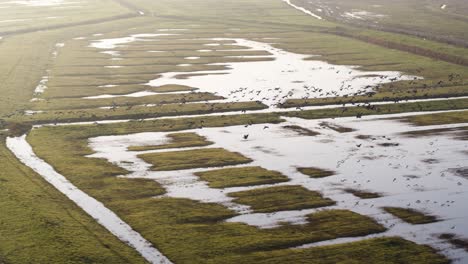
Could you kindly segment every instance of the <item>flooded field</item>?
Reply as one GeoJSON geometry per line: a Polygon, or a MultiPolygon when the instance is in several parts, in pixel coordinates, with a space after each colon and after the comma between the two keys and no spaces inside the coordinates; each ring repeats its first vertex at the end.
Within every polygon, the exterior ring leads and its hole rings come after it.
{"type": "Polygon", "coordinates": [[[9,191],[1,197],[6,214],[0,214],[0,263],[25,263],[26,259],[41,263],[46,258],[55,263],[296,263],[460,263],[468,263],[468,213],[465,202],[468,197],[468,99],[465,48],[428,41],[424,43],[402,35],[350,26],[347,21],[387,21],[391,16],[377,7],[344,9],[326,2],[291,0],[226,1],[198,0],[189,4],[183,0],[170,1],[128,0],[37,0],[31,1],[0,1],[0,53],[6,60],[0,71],[2,97],[0,101],[0,161],[8,164],[5,174],[0,171],[0,187],[9,191]],[[26,229],[18,219],[39,219],[26,229]],[[35,195],[23,201],[22,187],[35,195]],[[83,234],[66,237],[69,229],[83,234]],[[17,248],[20,244],[29,249],[37,255],[17,248]],[[46,202],[48,197],[62,206],[46,202]]]}
{"type": "MultiPolygon", "coordinates": [[[[339,126],[353,128],[352,132],[340,133],[320,125],[323,120],[307,121],[300,119],[290,119],[278,125],[258,125],[221,128],[210,128],[186,131],[196,133],[216,143],[208,147],[221,147],[225,149],[239,152],[254,160],[247,166],[258,166],[271,170],[279,171],[290,178],[288,182],[269,185],[238,187],[219,189],[211,188],[193,174],[208,168],[162,172],[150,172],[151,165],[138,158],[140,154],[156,151],[133,152],[126,149],[131,146],[164,144],[167,140],[166,133],[147,133],[119,136],[109,136],[90,139],[90,146],[97,152],[90,157],[104,158],[123,167],[132,173],[121,177],[154,179],[163,185],[168,192],[164,196],[193,199],[202,202],[219,203],[241,214],[225,221],[244,223],[262,228],[273,228],[284,223],[301,224],[307,221],[305,216],[318,209],[310,209],[262,214],[255,213],[246,206],[233,203],[228,193],[282,185],[300,185],[311,190],[316,190],[339,203],[331,208],[346,209],[371,216],[390,229],[379,236],[388,236],[397,235],[416,242],[432,245],[460,263],[468,261],[466,251],[452,248],[436,237],[440,234],[453,232],[467,237],[467,215],[463,208],[467,195],[465,188],[466,180],[453,172],[466,166],[466,153],[462,152],[468,147],[466,141],[455,140],[451,134],[413,138],[402,136],[403,132],[444,128],[466,127],[466,124],[415,128],[396,120],[374,119],[356,121],[354,117],[330,121],[339,126]],[[417,209],[437,217],[437,222],[422,226],[408,224],[385,212],[381,208],[392,206],[417,209]],[[322,179],[313,179],[299,172],[296,168],[313,166],[336,171],[336,175],[322,179]],[[380,198],[362,200],[344,191],[347,189],[363,190],[380,193],[380,198]],[[318,132],[316,136],[302,136],[283,127],[289,125],[299,126],[318,132]],[[243,135],[249,135],[249,139],[243,139],[243,135]]],[[[354,238],[301,246],[307,247],[333,243],[340,243],[358,240],[354,238]]],[[[168,150],[156,150],[163,153],[168,150]]]]}

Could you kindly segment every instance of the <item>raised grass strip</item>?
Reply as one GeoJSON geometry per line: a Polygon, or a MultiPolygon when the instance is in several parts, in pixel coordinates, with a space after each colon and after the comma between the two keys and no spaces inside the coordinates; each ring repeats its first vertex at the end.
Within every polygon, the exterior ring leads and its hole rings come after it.
{"type": "Polygon", "coordinates": [[[151,169],[154,171],[160,171],[179,170],[196,168],[215,167],[242,164],[251,162],[252,160],[236,152],[230,152],[221,148],[204,148],[206,149],[201,149],[181,151],[165,152],[143,154],[138,156],[147,162],[153,165],[151,169]]]}
{"type": "Polygon", "coordinates": [[[335,201],[323,197],[320,193],[306,189],[301,186],[296,185],[294,186],[278,186],[266,188],[256,189],[245,191],[230,193],[229,196],[234,197],[234,202],[251,206],[255,212],[266,213],[278,211],[297,210],[322,207],[334,205],[335,201]]]}
{"type": "Polygon", "coordinates": [[[207,181],[209,186],[212,188],[221,188],[236,187],[258,185],[267,184],[271,184],[289,181],[289,178],[279,172],[275,171],[268,170],[261,167],[241,167],[237,168],[226,168],[222,169],[199,172],[194,173],[202,180],[207,181]]]}
{"type": "Polygon", "coordinates": [[[413,224],[424,224],[436,222],[439,220],[434,216],[423,213],[414,209],[407,208],[391,207],[383,207],[384,210],[389,213],[395,216],[408,223],[413,224]]]}
{"type": "Polygon", "coordinates": [[[136,119],[140,119],[186,115],[197,115],[228,112],[248,110],[261,110],[268,107],[260,102],[236,102],[234,103],[198,103],[176,104],[166,104],[152,107],[142,106],[134,106],[112,109],[79,109],[66,111],[56,110],[39,113],[29,116],[21,114],[10,117],[11,120],[26,122],[34,124],[55,123],[64,123],[88,121],[113,120],[136,119]]]}
{"type": "Polygon", "coordinates": [[[353,116],[360,117],[368,115],[375,115],[396,114],[410,112],[440,111],[447,110],[457,110],[468,109],[468,99],[456,99],[452,100],[443,100],[419,102],[376,105],[375,104],[371,110],[367,107],[348,107],[325,109],[309,110],[282,113],[283,116],[296,117],[307,119],[320,119],[324,118],[347,117],[353,116]]]}
{"type": "Polygon", "coordinates": [[[301,173],[309,176],[312,178],[321,178],[328,177],[336,174],[335,173],[334,171],[322,169],[314,167],[300,167],[296,169],[301,173]]]}
{"type": "Polygon", "coordinates": [[[103,107],[111,107],[116,108],[121,107],[126,108],[138,105],[155,105],[172,104],[183,103],[198,102],[223,99],[223,97],[214,95],[210,93],[194,93],[176,94],[159,94],[140,97],[124,97],[126,96],[111,98],[94,99],[74,98],[69,98],[51,99],[33,102],[31,105],[31,110],[62,110],[83,109],[87,109],[103,107]]]}

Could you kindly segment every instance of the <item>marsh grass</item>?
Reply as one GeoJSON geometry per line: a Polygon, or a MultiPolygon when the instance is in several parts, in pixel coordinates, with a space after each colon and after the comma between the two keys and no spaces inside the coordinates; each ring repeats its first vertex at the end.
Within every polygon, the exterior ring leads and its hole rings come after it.
{"type": "Polygon", "coordinates": [[[297,210],[322,207],[333,205],[336,203],[332,200],[324,197],[318,192],[308,190],[301,186],[274,186],[276,187],[271,187],[231,193],[228,195],[235,198],[233,202],[249,205],[256,212],[266,213],[278,211],[297,210]]]}
{"type": "Polygon", "coordinates": [[[454,136],[459,139],[466,139],[468,136],[468,126],[463,126],[461,127],[447,128],[433,129],[421,130],[417,130],[409,131],[401,133],[401,135],[412,138],[431,136],[444,135],[450,135],[454,136]]]}
{"type": "Polygon", "coordinates": [[[361,190],[354,189],[350,188],[345,188],[344,191],[362,199],[369,199],[378,198],[382,197],[382,195],[378,193],[361,190]]]}
{"type": "Polygon", "coordinates": [[[221,148],[203,148],[203,149],[175,151],[171,152],[166,152],[150,153],[138,155],[138,157],[153,165],[151,168],[154,171],[164,171],[200,168],[217,167],[242,164],[251,162],[252,160],[236,152],[231,152],[221,148]]]}
{"type": "Polygon", "coordinates": [[[402,220],[411,224],[423,224],[432,223],[438,221],[438,220],[435,216],[429,215],[426,214],[416,210],[408,208],[390,207],[384,207],[383,209],[387,212],[401,219],[402,220]]]}
{"type": "Polygon", "coordinates": [[[399,119],[399,120],[410,123],[417,126],[441,125],[447,124],[466,123],[468,122],[468,111],[455,111],[457,112],[437,113],[433,114],[417,115],[406,117],[399,119]]]}
{"type": "Polygon", "coordinates": [[[310,176],[312,178],[322,178],[331,176],[335,175],[335,173],[334,171],[322,169],[314,167],[301,167],[296,169],[303,174],[310,176]]]}
{"type": "Polygon", "coordinates": [[[324,264],[347,263],[363,263],[408,264],[447,264],[451,262],[428,246],[419,245],[415,243],[399,237],[384,237],[364,240],[356,242],[316,247],[305,249],[287,249],[270,252],[257,252],[246,255],[237,255],[227,258],[217,258],[207,263],[217,263],[221,260],[225,263],[258,263],[262,264],[297,263],[324,264]]]}
{"type": "Polygon", "coordinates": [[[15,117],[14,119],[36,124],[51,123],[60,123],[87,121],[113,120],[130,119],[138,119],[153,118],[167,116],[192,115],[196,115],[237,111],[250,110],[258,110],[265,109],[266,105],[256,102],[238,102],[234,103],[198,103],[176,104],[165,104],[157,106],[131,106],[112,109],[79,109],[66,111],[58,110],[49,111],[42,113],[38,113],[31,116],[24,116],[15,117]]]}
{"type": "Polygon", "coordinates": [[[343,104],[351,105],[367,103],[371,104],[375,102],[403,102],[408,100],[444,98],[453,97],[459,97],[468,95],[468,90],[467,86],[449,86],[445,87],[423,88],[404,89],[389,91],[382,91],[378,90],[377,93],[372,93],[372,95],[366,95],[342,97],[311,98],[303,99],[289,99],[279,106],[284,108],[299,107],[312,106],[335,105],[333,104],[339,105],[343,104]]]}
{"type": "Polygon", "coordinates": [[[121,97],[101,99],[89,99],[73,98],[51,99],[44,101],[38,101],[33,103],[31,109],[34,110],[44,110],[42,111],[58,110],[87,109],[105,107],[127,107],[139,105],[152,104],[158,105],[183,103],[198,102],[223,99],[223,97],[214,95],[210,93],[202,93],[192,92],[185,94],[159,94],[141,97],[121,97]]]}
{"type": "Polygon", "coordinates": [[[322,127],[330,129],[335,131],[339,133],[347,133],[355,131],[355,129],[350,128],[339,125],[333,123],[327,122],[321,122],[319,125],[322,127]]]}
{"type": "MultiPolygon", "coordinates": [[[[468,108],[468,99],[456,99],[452,100],[442,100],[421,102],[403,103],[391,104],[375,105],[375,109],[369,109],[365,107],[347,107],[326,109],[308,110],[284,113],[285,116],[296,117],[307,119],[336,118],[334,117],[353,117],[351,116],[361,117],[369,115],[376,115],[395,114],[409,112],[439,111],[446,110],[460,110],[468,108]]],[[[463,117],[458,117],[457,120],[464,119],[463,117]]],[[[416,117],[412,120],[418,120],[416,117]]],[[[440,121],[444,123],[448,121],[440,121]]]]}
{"type": "Polygon", "coordinates": [[[458,248],[464,249],[467,253],[468,251],[468,239],[465,239],[461,238],[454,234],[445,233],[440,235],[439,234],[439,238],[447,241],[454,246],[458,248]]]}
{"type": "Polygon", "coordinates": [[[222,169],[199,172],[194,173],[202,180],[207,181],[209,186],[212,188],[223,188],[234,187],[249,186],[267,184],[271,184],[289,181],[288,177],[287,177],[279,172],[275,171],[268,170],[261,167],[239,167],[237,168],[226,168],[222,169]]]}
{"type": "Polygon", "coordinates": [[[208,146],[214,143],[206,140],[206,138],[195,133],[186,132],[188,133],[172,133],[167,135],[171,142],[165,144],[159,145],[132,146],[128,147],[128,151],[143,151],[163,149],[179,148],[190,147],[197,147],[208,146]]]}
{"type": "Polygon", "coordinates": [[[293,131],[300,135],[305,136],[315,136],[321,134],[317,132],[297,125],[285,125],[287,126],[283,126],[283,128],[293,131]]]}

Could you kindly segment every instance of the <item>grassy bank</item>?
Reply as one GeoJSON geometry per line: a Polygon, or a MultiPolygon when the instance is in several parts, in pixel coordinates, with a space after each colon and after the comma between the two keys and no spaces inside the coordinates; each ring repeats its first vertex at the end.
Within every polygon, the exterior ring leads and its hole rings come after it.
{"type": "Polygon", "coordinates": [[[0,135],[0,163],[2,167],[0,174],[0,205],[1,210],[0,219],[0,263],[7,263],[119,263],[146,263],[142,257],[138,255],[136,251],[124,244],[73,203],[46,182],[38,175],[22,164],[6,149],[4,137],[0,135]]]}

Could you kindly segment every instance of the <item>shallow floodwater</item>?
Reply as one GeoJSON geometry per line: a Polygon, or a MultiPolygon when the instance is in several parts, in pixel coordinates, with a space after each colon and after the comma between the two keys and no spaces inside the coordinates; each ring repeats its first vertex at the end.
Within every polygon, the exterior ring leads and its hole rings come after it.
{"type": "Polygon", "coordinates": [[[57,172],[48,164],[36,156],[31,147],[26,140],[25,136],[14,138],[7,138],[7,147],[14,153],[19,160],[39,174],[52,185],[80,207],[100,224],[125,243],[134,248],[150,263],[172,263],[138,233],[122,220],[117,215],[107,208],[101,203],[88,195],[84,192],[77,188],[63,176],[57,172]]]}
{"type": "MultiPolygon", "coordinates": [[[[151,81],[147,84],[154,87],[172,84],[196,87],[201,91],[215,93],[224,97],[230,102],[243,101],[260,101],[270,106],[274,106],[290,98],[307,98],[340,96],[357,93],[361,94],[372,91],[375,86],[393,81],[414,79],[416,77],[403,75],[398,72],[387,71],[377,72],[363,72],[352,66],[334,65],[316,60],[304,60],[311,55],[296,54],[272,47],[270,44],[243,39],[216,38],[212,41],[233,41],[233,44],[226,44],[246,47],[250,50],[267,51],[272,55],[258,56],[227,56],[236,57],[268,59],[274,60],[227,63],[218,63],[210,65],[221,65],[226,66],[226,70],[216,71],[172,72],[164,73],[158,78],[151,81]],[[179,75],[194,75],[186,78],[178,78],[179,75]]],[[[197,59],[200,57],[189,57],[186,59],[197,59]]]]}
{"type": "MultiPolygon", "coordinates": [[[[289,182],[270,185],[217,189],[211,188],[192,173],[199,171],[210,170],[205,168],[164,172],[150,171],[151,165],[138,158],[138,154],[154,152],[177,151],[173,149],[137,152],[127,151],[127,146],[154,145],[167,143],[167,133],[144,133],[128,135],[99,137],[90,139],[90,147],[97,152],[90,157],[104,158],[132,172],[121,177],[155,179],[167,189],[167,196],[193,199],[202,202],[212,202],[219,203],[241,214],[227,221],[240,222],[264,228],[274,228],[282,223],[301,224],[306,222],[306,215],[321,209],[297,210],[272,213],[253,213],[248,206],[233,203],[227,193],[277,185],[301,185],[308,189],[322,192],[325,196],[337,201],[337,205],[325,209],[348,209],[373,218],[390,230],[370,237],[396,235],[420,243],[431,245],[459,263],[468,262],[468,254],[462,250],[456,249],[436,237],[442,233],[454,233],[463,237],[468,237],[468,212],[465,205],[468,195],[466,188],[468,180],[453,174],[453,169],[467,166],[467,155],[462,152],[468,148],[468,142],[460,141],[448,135],[413,138],[403,137],[400,133],[411,130],[464,126],[468,124],[424,127],[412,127],[394,120],[343,118],[325,121],[335,124],[356,129],[356,132],[340,133],[320,125],[325,120],[304,120],[296,118],[288,118],[287,122],[276,125],[266,125],[239,126],[190,130],[216,143],[208,147],[220,147],[240,153],[254,160],[252,163],[237,166],[260,166],[267,169],[279,171],[290,178],[289,182]],[[413,208],[438,216],[441,221],[423,225],[412,225],[405,223],[380,209],[384,206],[393,206],[413,208]],[[312,179],[298,172],[295,168],[308,166],[334,170],[338,175],[321,179],[312,179]],[[346,188],[351,188],[381,193],[383,197],[375,199],[364,200],[342,191],[346,188]],[[285,125],[297,125],[319,132],[318,137],[303,136],[284,128],[285,125]],[[376,140],[366,140],[356,139],[357,135],[371,135],[376,140]],[[399,143],[392,147],[381,147],[382,143],[399,143]],[[249,135],[248,141],[243,139],[245,134],[249,135]]],[[[306,247],[360,240],[367,237],[345,238],[306,245],[306,247]]]]}
{"type": "MultiPolygon", "coordinates": [[[[269,55],[257,56],[224,56],[228,58],[235,58],[258,59],[258,61],[219,63],[207,64],[225,66],[225,70],[199,71],[184,71],[184,67],[191,63],[183,63],[178,65],[182,71],[161,73],[157,79],[149,81],[146,85],[156,87],[167,85],[182,85],[199,88],[199,92],[208,92],[217,94],[226,98],[225,102],[250,101],[260,101],[269,106],[275,107],[279,103],[291,98],[307,98],[340,96],[356,94],[362,94],[372,91],[376,86],[395,81],[417,79],[418,77],[404,75],[399,72],[391,71],[362,71],[354,66],[334,65],[318,60],[310,60],[311,55],[298,54],[278,49],[267,43],[237,38],[212,38],[213,43],[205,44],[215,48],[201,51],[216,54],[216,46],[228,45],[245,47],[244,51],[254,50],[259,51],[267,51],[269,55]]],[[[89,46],[101,49],[109,49],[104,52],[113,56],[118,56],[118,52],[111,50],[119,45],[137,41],[154,40],[161,36],[168,36],[174,34],[139,34],[121,38],[94,40],[89,46]]],[[[151,91],[145,94],[139,92],[125,95],[116,95],[108,94],[95,96],[87,99],[109,98],[127,96],[137,97],[157,94],[151,91]]],[[[197,61],[204,58],[196,56],[184,57],[189,62],[197,61]]]]}

